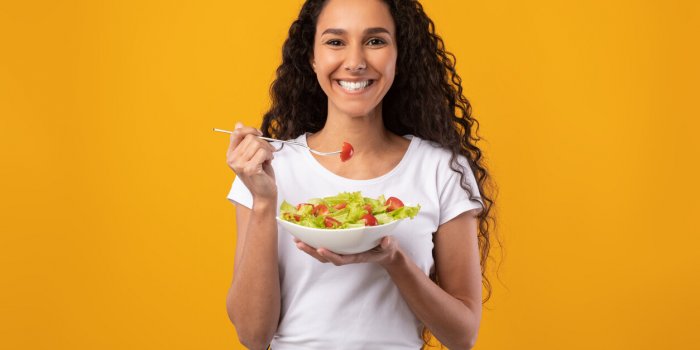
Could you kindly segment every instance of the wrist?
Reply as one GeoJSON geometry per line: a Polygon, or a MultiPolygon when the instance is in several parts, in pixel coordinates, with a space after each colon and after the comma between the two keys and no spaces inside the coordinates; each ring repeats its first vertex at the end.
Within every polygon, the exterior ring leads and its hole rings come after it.
{"type": "Polygon", "coordinates": [[[395,250],[385,259],[379,264],[383,267],[390,273],[399,269],[405,264],[406,260],[406,256],[400,248],[395,250]]]}
{"type": "Polygon", "coordinates": [[[276,213],[276,200],[274,199],[258,198],[254,198],[253,201],[252,212],[263,213],[271,212],[276,213]]]}

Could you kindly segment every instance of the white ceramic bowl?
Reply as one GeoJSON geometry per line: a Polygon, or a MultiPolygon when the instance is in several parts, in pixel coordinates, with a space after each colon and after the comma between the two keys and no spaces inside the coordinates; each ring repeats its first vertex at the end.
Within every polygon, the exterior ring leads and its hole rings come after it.
{"type": "Polygon", "coordinates": [[[383,225],[343,229],[321,229],[308,227],[299,225],[289,222],[277,217],[277,221],[285,230],[303,242],[315,248],[325,248],[338,254],[352,254],[366,251],[375,247],[380,243],[382,238],[390,234],[396,227],[401,220],[397,220],[383,225]]]}

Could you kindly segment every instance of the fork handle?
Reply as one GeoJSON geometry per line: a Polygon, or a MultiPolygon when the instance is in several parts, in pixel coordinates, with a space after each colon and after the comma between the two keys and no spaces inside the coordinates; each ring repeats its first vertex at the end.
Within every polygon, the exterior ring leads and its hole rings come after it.
{"type": "MultiPolygon", "coordinates": [[[[292,144],[304,147],[308,149],[310,149],[311,148],[302,143],[294,141],[287,141],[271,138],[261,136],[257,136],[258,138],[269,141],[274,141],[279,142],[292,144]]],[[[234,133],[232,131],[213,128],[214,131],[222,132],[230,134],[234,133]]]]}
{"type": "Polygon", "coordinates": [[[302,143],[294,141],[287,141],[271,138],[266,137],[258,136],[258,138],[269,141],[274,141],[279,142],[292,144],[300,146],[307,148],[309,148],[308,146],[302,143]]]}

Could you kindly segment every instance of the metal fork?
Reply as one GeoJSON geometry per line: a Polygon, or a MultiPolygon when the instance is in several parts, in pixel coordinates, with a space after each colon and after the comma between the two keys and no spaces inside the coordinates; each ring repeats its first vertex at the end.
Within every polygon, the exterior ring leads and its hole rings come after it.
{"type": "MultiPolygon", "coordinates": [[[[302,143],[294,141],[288,141],[271,138],[259,136],[256,137],[268,141],[273,141],[285,143],[293,145],[300,146],[306,148],[311,152],[318,155],[324,156],[328,156],[340,154],[342,150],[330,152],[323,152],[315,150],[302,143]]],[[[214,131],[232,134],[232,131],[225,130],[213,128],[214,131]]]]}

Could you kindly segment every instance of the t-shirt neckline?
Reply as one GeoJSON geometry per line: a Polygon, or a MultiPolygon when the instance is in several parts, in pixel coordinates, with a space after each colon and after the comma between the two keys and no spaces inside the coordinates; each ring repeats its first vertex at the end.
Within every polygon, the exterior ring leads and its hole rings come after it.
{"type": "MultiPolygon", "coordinates": [[[[408,162],[419,139],[413,135],[408,134],[402,137],[409,139],[410,141],[409,145],[403,156],[397,165],[392,169],[386,173],[377,177],[369,179],[352,179],[341,176],[334,173],[325,167],[315,159],[309,150],[303,150],[304,157],[316,171],[320,173],[326,177],[336,181],[342,181],[354,184],[370,184],[384,181],[400,171],[408,162]]],[[[307,139],[308,131],[300,136],[299,141],[308,146],[307,139]]]]}

